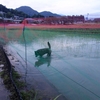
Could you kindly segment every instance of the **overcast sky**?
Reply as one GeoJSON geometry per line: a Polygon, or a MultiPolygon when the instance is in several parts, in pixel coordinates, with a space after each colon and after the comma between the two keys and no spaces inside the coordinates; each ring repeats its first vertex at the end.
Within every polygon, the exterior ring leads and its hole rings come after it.
{"type": "Polygon", "coordinates": [[[21,6],[29,6],[35,10],[39,11],[37,12],[46,11],[50,11],[54,13],[65,15],[80,15],[80,14],[84,15],[88,13],[90,14],[99,12],[100,14],[100,0],[0,0],[0,4],[2,4],[8,8],[13,8],[13,9],[17,8],[21,6]]]}

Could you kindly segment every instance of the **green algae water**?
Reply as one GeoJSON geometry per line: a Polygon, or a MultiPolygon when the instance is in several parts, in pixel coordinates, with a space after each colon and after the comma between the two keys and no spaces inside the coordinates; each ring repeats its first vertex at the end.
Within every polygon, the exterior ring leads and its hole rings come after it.
{"type": "MultiPolygon", "coordinates": [[[[100,29],[30,29],[26,28],[24,32],[24,40],[23,38],[23,34],[17,35],[19,37],[14,37],[14,40],[12,35],[8,35],[15,32],[15,30],[9,30],[7,34],[8,38],[11,38],[7,45],[12,51],[16,51],[16,52],[25,62],[25,58],[26,59],[28,64],[27,69],[27,81],[31,88],[34,83],[33,77],[35,77],[36,73],[36,71],[39,71],[52,86],[55,87],[58,92],[64,96],[66,100],[99,100],[100,98],[100,29]],[[37,57],[37,59],[34,54],[34,51],[42,48],[48,47],[47,42],[50,41],[52,53],[50,58],[45,55],[41,58],[37,57]],[[25,52],[28,55],[25,56],[25,52]],[[27,57],[27,59],[25,57],[28,56],[27,57]]],[[[20,69],[24,74],[25,72],[25,67],[24,67],[20,69]]]]}

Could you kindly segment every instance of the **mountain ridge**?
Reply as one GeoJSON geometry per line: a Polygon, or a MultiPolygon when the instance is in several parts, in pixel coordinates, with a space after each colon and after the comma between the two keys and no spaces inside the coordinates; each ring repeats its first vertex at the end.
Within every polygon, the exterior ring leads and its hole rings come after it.
{"type": "Polygon", "coordinates": [[[5,16],[7,18],[11,18],[12,17],[13,19],[14,16],[25,17],[31,17],[26,14],[22,12],[20,12],[11,8],[8,8],[4,5],[0,4],[0,17],[5,16]]]}
{"type": "Polygon", "coordinates": [[[40,14],[46,17],[52,16],[50,17],[54,16],[52,17],[57,17],[62,16],[55,13],[53,13],[49,11],[43,11],[41,12],[40,13],[40,14]]]}
{"type": "Polygon", "coordinates": [[[52,17],[57,17],[61,16],[61,15],[54,13],[53,13],[49,11],[45,11],[39,12],[35,10],[28,6],[21,6],[17,8],[14,10],[25,12],[23,13],[27,14],[31,16],[39,14],[45,17],[54,16],[52,17]]]}
{"type": "Polygon", "coordinates": [[[35,10],[28,6],[21,6],[15,9],[15,10],[24,12],[26,14],[30,16],[32,16],[36,14],[37,15],[38,13],[39,12],[35,10]]]}

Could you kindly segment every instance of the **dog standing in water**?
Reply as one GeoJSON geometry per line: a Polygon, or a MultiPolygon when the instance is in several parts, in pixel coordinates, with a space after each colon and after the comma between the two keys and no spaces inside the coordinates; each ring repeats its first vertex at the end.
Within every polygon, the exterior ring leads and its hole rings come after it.
{"type": "Polygon", "coordinates": [[[47,42],[49,48],[45,48],[37,50],[36,52],[35,50],[35,54],[36,58],[38,56],[42,57],[44,54],[48,54],[46,55],[51,56],[51,46],[49,42],[47,42]]]}

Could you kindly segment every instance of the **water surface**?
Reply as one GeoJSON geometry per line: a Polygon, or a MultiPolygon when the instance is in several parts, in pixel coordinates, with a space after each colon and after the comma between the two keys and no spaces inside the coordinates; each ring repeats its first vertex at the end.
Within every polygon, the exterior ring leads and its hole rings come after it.
{"type": "MultiPolygon", "coordinates": [[[[20,37],[14,40],[8,42],[8,46],[12,51],[16,51],[16,52],[21,58],[23,62],[26,60],[28,65],[27,68],[27,74],[26,79],[28,84],[32,87],[35,83],[34,84],[35,79],[32,78],[35,76],[39,78],[35,80],[41,80],[41,74],[46,79],[44,82],[48,81],[51,85],[53,87],[68,100],[99,100],[100,98],[100,49],[100,35],[99,30],[59,30],[42,30],[26,29],[23,34],[20,35],[20,37]],[[51,45],[52,53],[51,57],[47,57],[45,54],[42,58],[37,57],[37,59],[34,54],[34,51],[38,49],[48,47],[47,44],[48,40],[49,41],[51,45]],[[39,70],[40,74],[38,72],[39,70]]],[[[25,70],[21,72],[25,73],[25,70]]],[[[24,70],[25,68],[21,69],[24,70]]]]}

